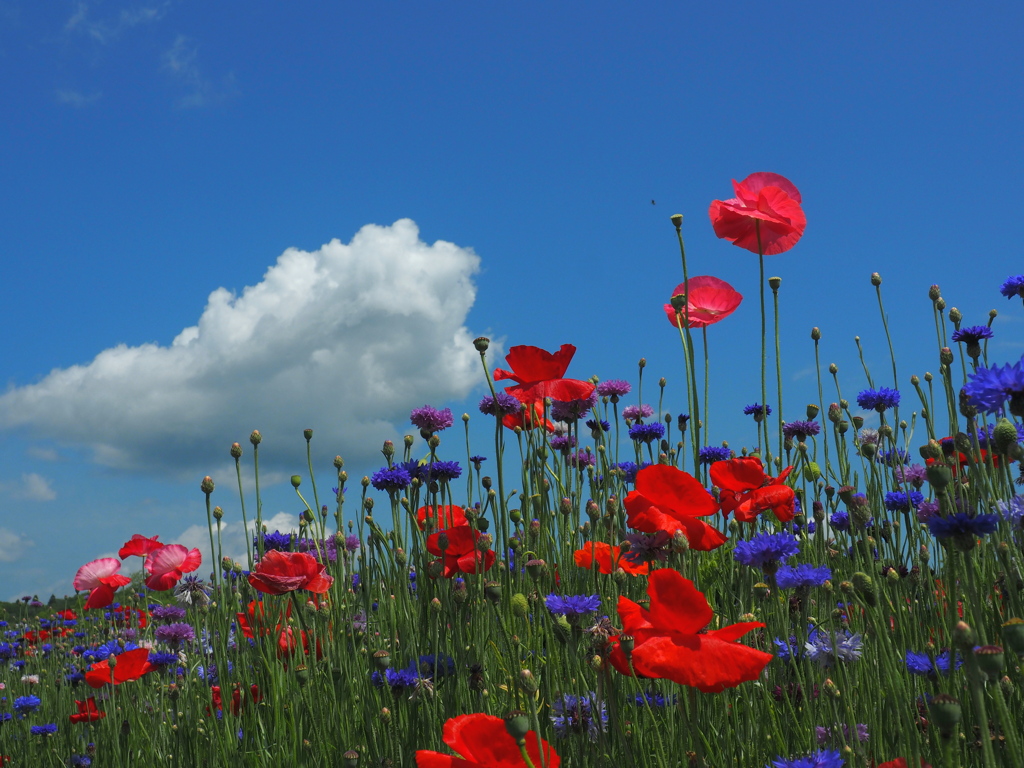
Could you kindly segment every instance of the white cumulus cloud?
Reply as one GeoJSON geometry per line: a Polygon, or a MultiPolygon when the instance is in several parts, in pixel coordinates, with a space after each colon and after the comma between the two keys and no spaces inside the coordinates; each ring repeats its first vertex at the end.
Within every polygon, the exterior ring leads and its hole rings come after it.
{"type": "MultiPolygon", "coordinates": [[[[252,541],[256,528],[255,520],[248,520],[248,535],[244,535],[242,521],[222,523],[220,530],[220,550],[224,556],[247,566],[247,550],[252,547],[252,541]]],[[[211,556],[209,528],[204,524],[189,527],[178,536],[166,543],[180,544],[189,548],[198,548],[202,555],[202,566],[199,572],[205,576],[210,572],[216,560],[216,556],[211,556]]],[[[298,515],[284,512],[279,512],[272,517],[262,519],[267,531],[278,531],[282,533],[298,533],[298,515]]],[[[216,528],[213,545],[216,546],[216,528]]]]}
{"type": "Polygon", "coordinates": [[[57,498],[57,494],[51,486],[51,481],[37,473],[22,473],[20,482],[14,483],[0,483],[0,490],[15,499],[34,501],[51,501],[57,498]]]}
{"type": "Polygon", "coordinates": [[[7,563],[16,561],[22,558],[26,549],[33,546],[33,542],[26,539],[23,535],[10,530],[6,528],[0,528],[0,563],[7,563]]]}
{"type": "Polygon", "coordinates": [[[311,252],[290,248],[266,272],[261,282],[237,295],[221,287],[213,291],[196,325],[183,329],[170,344],[119,345],[100,352],[90,363],[53,371],[36,383],[11,389],[0,397],[0,429],[17,429],[57,443],[88,446],[97,463],[120,469],[201,474],[222,463],[231,441],[244,442],[253,428],[260,428],[270,455],[304,452],[301,429],[316,428],[315,446],[354,459],[371,457],[413,406],[464,398],[483,377],[465,321],[476,295],[472,278],[480,266],[475,252],[448,242],[424,243],[414,222],[404,218],[390,226],[366,225],[346,245],[336,239],[311,252]]]}

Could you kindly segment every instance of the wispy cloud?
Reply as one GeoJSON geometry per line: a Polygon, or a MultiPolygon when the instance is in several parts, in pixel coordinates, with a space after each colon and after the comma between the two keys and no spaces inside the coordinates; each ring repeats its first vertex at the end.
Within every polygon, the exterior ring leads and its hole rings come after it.
{"type": "Polygon", "coordinates": [[[15,499],[33,501],[51,501],[57,499],[57,494],[52,488],[50,480],[37,473],[23,473],[19,482],[7,483],[0,484],[0,491],[15,499]]]}
{"type": "Polygon", "coordinates": [[[89,447],[96,463],[145,472],[181,471],[183,477],[206,473],[223,462],[227,446],[259,427],[278,458],[304,457],[304,443],[294,439],[307,425],[317,428],[317,444],[351,459],[370,460],[383,438],[395,437],[394,422],[406,419],[412,406],[464,398],[483,378],[465,319],[476,297],[473,276],[480,266],[475,252],[444,241],[426,244],[413,221],[404,218],[390,226],[365,225],[347,245],[335,240],[312,252],[288,248],[259,282],[236,295],[221,287],[213,291],[197,324],[182,330],[171,344],[118,345],[101,352],[91,363],[55,370],[36,383],[11,389],[0,397],[0,429],[24,429],[34,438],[89,447]]]}
{"type": "Polygon", "coordinates": [[[27,449],[27,453],[30,457],[50,462],[54,462],[59,460],[60,456],[57,450],[53,448],[38,446],[31,446],[27,449]]]}
{"type": "Polygon", "coordinates": [[[99,18],[91,18],[88,3],[79,2],[71,16],[65,21],[64,30],[70,33],[84,34],[100,44],[106,44],[118,38],[125,32],[135,27],[156,22],[162,19],[170,6],[170,0],[166,2],[145,4],[121,9],[116,15],[99,18]]]}
{"type": "Polygon", "coordinates": [[[88,106],[99,100],[102,95],[101,91],[88,94],[84,94],[74,90],[68,89],[58,89],[55,93],[56,99],[58,103],[67,105],[79,108],[88,106]]]}
{"type": "Polygon", "coordinates": [[[184,35],[179,35],[170,49],[162,55],[162,68],[167,72],[185,89],[186,93],[177,102],[180,108],[197,108],[221,102],[233,94],[235,90],[234,75],[230,74],[216,82],[206,77],[199,67],[199,49],[195,40],[184,35]]]}
{"type": "Polygon", "coordinates": [[[0,563],[8,563],[20,560],[26,554],[25,550],[35,545],[23,535],[6,528],[0,528],[0,563]]]}
{"type": "MultiPolygon", "coordinates": [[[[220,547],[224,557],[229,557],[236,562],[247,563],[247,551],[251,544],[256,528],[256,521],[250,520],[248,526],[248,536],[244,532],[244,528],[240,521],[224,523],[220,529],[220,547]]],[[[167,543],[179,543],[189,548],[198,548],[201,552],[204,564],[216,562],[215,552],[211,556],[209,528],[204,524],[191,526],[167,543]]],[[[268,532],[279,531],[283,533],[298,533],[298,516],[281,511],[273,516],[262,520],[268,532]]],[[[204,571],[210,571],[208,566],[204,571]]]]}

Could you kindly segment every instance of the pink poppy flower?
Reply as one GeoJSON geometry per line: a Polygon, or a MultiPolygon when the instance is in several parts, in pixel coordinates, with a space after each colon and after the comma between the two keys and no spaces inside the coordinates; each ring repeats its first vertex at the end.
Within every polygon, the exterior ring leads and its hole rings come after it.
{"type": "Polygon", "coordinates": [[[132,538],[120,548],[118,555],[122,560],[132,556],[138,556],[145,557],[152,552],[164,546],[164,544],[158,541],[158,535],[151,538],[144,537],[140,534],[133,534],[132,538]]]}
{"type": "Polygon", "coordinates": [[[779,174],[759,172],[752,174],[741,182],[733,181],[736,198],[723,201],[717,199],[710,204],[709,215],[717,236],[751,252],[766,255],[778,254],[791,249],[802,236],[806,226],[806,217],[801,207],[801,196],[795,185],[779,174]]]}
{"type": "Polygon", "coordinates": [[[150,574],[145,583],[148,588],[157,591],[168,590],[175,586],[185,573],[196,571],[201,563],[201,555],[198,549],[189,550],[182,545],[172,544],[163,546],[147,555],[144,565],[145,570],[150,574]]]}
{"type": "Polygon", "coordinates": [[[73,582],[75,591],[90,590],[90,595],[85,605],[85,609],[102,608],[110,605],[113,601],[115,591],[120,587],[130,583],[130,578],[118,573],[122,563],[114,558],[101,558],[83,565],[77,572],[73,582]]]}
{"type": "MultiPolygon", "coordinates": [[[[696,276],[680,284],[673,291],[672,296],[687,295],[687,306],[680,312],[683,320],[689,319],[688,325],[691,329],[705,327],[721,320],[734,312],[742,301],[743,296],[724,280],[710,276],[696,276]]],[[[676,327],[680,327],[675,308],[670,303],[663,306],[670,323],[676,327]]]]}

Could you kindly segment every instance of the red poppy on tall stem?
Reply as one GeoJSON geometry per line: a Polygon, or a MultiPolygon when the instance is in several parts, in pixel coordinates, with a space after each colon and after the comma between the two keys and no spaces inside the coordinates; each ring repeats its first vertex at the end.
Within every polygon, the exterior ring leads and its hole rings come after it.
{"type": "Polygon", "coordinates": [[[704,632],[714,613],[704,596],[692,582],[671,569],[658,569],[649,578],[648,593],[650,600],[650,610],[625,597],[619,597],[618,611],[623,627],[621,634],[611,638],[612,650],[608,662],[622,674],[670,680],[711,694],[758,678],[765,666],[773,659],[773,655],[736,642],[741,637],[756,628],[765,627],[761,622],[744,622],[704,632]],[[623,635],[633,636],[633,650],[628,657],[621,647],[623,635]]]}
{"type": "Polygon", "coordinates": [[[428,536],[426,545],[429,552],[442,559],[444,578],[452,578],[460,573],[476,573],[488,571],[495,561],[495,554],[492,549],[482,553],[476,546],[480,533],[467,524],[455,526],[428,536]],[[440,545],[442,533],[447,539],[447,547],[443,549],[440,545]]]}
{"type": "Polygon", "coordinates": [[[145,557],[152,552],[163,547],[165,545],[158,541],[158,535],[150,538],[145,537],[140,534],[133,534],[132,538],[121,547],[117,555],[123,560],[131,556],[138,556],[145,557]]]}
{"type": "Polygon", "coordinates": [[[100,558],[84,565],[77,571],[73,584],[75,590],[90,590],[90,594],[84,608],[89,609],[106,607],[112,604],[115,591],[120,587],[129,584],[131,579],[119,573],[121,562],[114,558],[100,558]]]}
{"type": "Polygon", "coordinates": [[[426,527],[427,518],[433,520],[435,530],[445,529],[460,525],[468,525],[468,521],[462,508],[454,505],[449,506],[445,505],[435,508],[431,506],[420,507],[417,511],[417,519],[418,527],[423,531],[426,527]]]}
{"type": "Polygon", "coordinates": [[[173,588],[184,574],[197,570],[201,563],[201,552],[195,548],[191,550],[182,545],[173,544],[160,547],[150,552],[146,557],[144,568],[151,575],[144,581],[148,588],[157,591],[167,590],[173,588]]]}
{"type": "Polygon", "coordinates": [[[595,388],[593,384],[579,380],[563,378],[576,349],[573,345],[563,344],[557,353],[550,353],[538,347],[525,345],[512,346],[505,360],[512,370],[495,369],[493,375],[495,381],[509,379],[517,383],[504,390],[524,403],[541,403],[547,397],[561,401],[581,400],[590,397],[595,388]]]}
{"type": "Polygon", "coordinates": [[[603,542],[586,542],[583,548],[574,552],[574,562],[579,568],[591,569],[596,559],[598,572],[608,575],[613,573],[615,569],[620,568],[626,573],[633,575],[646,575],[649,571],[649,566],[646,562],[636,565],[621,557],[620,547],[603,542]]]}
{"type": "Polygon", "coordinates": [[[707,551],[717,548],[727,541],[726,535],[696,518],[715,514],[720,508],[714,499],[694,477],[673,466],[658,464],[641,469],[636,476],[635,489],[628,494],[624,501],[628,516],[627,521],[629,526],[645,533],[664,531],[669,534],[682,530],[689,543],[689,547],[694,550],[707,551]]]}
{"type": "Polygon", "coordinates": [[[680,328],[680,316],[690,329],[702,328],[718,322],[733,313],[740,306],[743,296],[725,281],[712,276],[696,276],[678,285],[673,291],[672,296],[684,295],[687,303],[677,316],[676,310],[671,303],[663,305],[670,324],[680,328]]]}
{"type": "Polygon", "coordinates": [[[806,227],[806,217],[801,207],[801,196],[795,185],[779,174],[760,172],[750,175],[741,182],[732,181],[736,197],[725,201],[716,200],[711,203],[709,215],[717,236],[751,252],[766,255],[779,254],[792,248],[801,237],[806,227]]]}
{"type": "Polygon", "coordinates": [[[99,710],[95,701],[95,697],[91,696],[85,701],[75,701],[78,712],[69,716],[70,722],[74,723],[93,722],[101,719],[107,716],[107,713],[99,710]]]}
{"type": "MultiPolygon", "coordinates": [[[[445,722],[442,736],[444,743],[459,755],[453,756],[429,750],[417,750],[415,757],[417,768],[526,768],[527,764],[514,738],[509,733],[502,718],[482,713],[460,715],[445,722]]],[[[525,750],[534,768],[559,768],[561,758],[546,741],[538,738],[536,732],[530,730],[525,736],[525,750]]]]}
{"type": "Polygon", "coordinates": [[[503,426],[509,429],[519,428],[525,430],[531,430],[542,426],[549,432],[554,432],[554,423],[544,417],[544,406],[540,403],[529,403],[518,413],[505,415],[502,419],[503,426]]]}
{"type": "Polygon", "coordinates": [[[783,524],[793,519],[795,511],[795,491],[784,483],[793,468],[788,466],[776,479],[765,474],[761,460],[757,457],[748,456],[715,462],[710,466],[710,477],[713,484],[720,488],[719,500],[724,514],[735,512],[735,519],[741,522],[753,522],[760,513],[770,509],[783,524]]]}
{"type": "Polygon", "coordinates": [[[90,687],[99,688],[108,683],[116,685],[126,682],[136,680],[157,668],[148,661],[149,650],[145,648],[139,648],[124,652],[117,656],[115,665],[111,667],[109,659],[93,664],[85,674],[85,681],[90,687]]]}
{"type": "Polygon", "coordinates": [[[320,594],[327,592],[334,580],[326,571],[326,566],[307,553],[270,550],[265,553],[248,577],[249,583],[257,590],[264,593],[278,595],[303,589],[320,594]]]}

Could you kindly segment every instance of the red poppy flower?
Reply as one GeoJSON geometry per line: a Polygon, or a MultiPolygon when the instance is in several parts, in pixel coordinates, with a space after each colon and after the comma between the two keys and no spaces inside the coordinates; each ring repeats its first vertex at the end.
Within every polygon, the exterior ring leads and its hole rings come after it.
{"type": "Polygon", "coordinates": [[[727,539],[726,535],[696,518],[714,514],[720,509],[714,499],[697,480],[687,473],[671,466],[658,464],[640,470],[636,477],[635,489],[628,494],[624,502],[628,514],[627,521],[629,526],[646,533],[683,531],[692,550],[708,551],[723,545],[727,539]]]}
{"type": "Polygon", "coordinates": [[[321,594],[327,592],[334,580],[332,576],[326,574],[326,566],[307,553],[289,552],[270,550],[265,553],[248,577],[249,583],[260,592],[277,595],[302,589],[321,594]]]}
{"type": "Polygon", "coordinates": [[[145,557],[150,553],[164,546],[164,544],[158,541],[158,535],[151,538],[144,537],[140,534],[133,534],[132,538],[119,549],[118,556],[123,560],[130,556],[138,556],[145,557]]]}
{"type": "MultiPolygon", "coordinates": [[[[266,613],[264,607],[264,603],[262,601],[250,601],[248,606],[247,613],[236,613],[237,623],[246,638],[253,639],[255,635],[253,627],[255,626],[261,636],[269,634],[271,630],[269,624],[266,620],[266,613]]],[[[292,606],[289,602],[288,609],[292,606]]]]}
{"type": "MultiPolygon", "coordinates": [[[[909,768],[909,762],[904,758],[900,757],[877,765],[877,768],[909,768]]],[[[931,768],[930,764],[925,763],[923,758],[921,764],[922,768],[931,768]]]]}
{"type": "Polygon", "coordinates": [[[753,522],[760,513],[770,509],[781,522],[789,522],[795,515],[795,491],[784,483],[793,467],[787,467],[776,479],[764,474],[762,461],[757,457],[740,457],[712,463],[710,470],[710,477],[713,484],[721,489],[719,497],[722,511],[726,515],[735,511],[735,519],[741,522],[753,522]]]}
{"type": "Polygon", "coordinates": [[[549,432],[554,432],[554,423],[544,417],[544,406],[540,403],[528,403],[519,413],[506,415],[502,419],[503,426],[509,429],[519,428],[525,430],[530,430],[542,426],[549,432]]]}
{"type": "Polygon", "coordinates": [[[90,590],[90,594],[84,608],[89,609],[106,607],[112,604],[115,591],[120,587],[130,583],[131,579],[118,573],[122,564],[116,558],[100,558],[84,565],[77,571],[73,584],[75,590],[90,590]]]}
{"type": "MultiPolygon", "coordinates": [[[[244,701],[239,685],[235,684],[232,690],[232,698],[230,710],[233,715],[240,716],[244,701]]],[[[218,711],[222,711],[223,705],[221,690],[220,686],[215,685],[211,687],[212,702],[214,706],[218,711]]],[[[262,697],[256,684],[250,685],[250,694],[254,704],[261,701],[262,697]]],[[[207,708],[207,714],[210,715],[210,711],[207,708]]]]}
{"type": "Polygon", "coordinates": [[[631,676],[630,659],[636,673],[644,677],[666,679],[710,693],[718,692],[757,678],[774,655],[735,642],[751,630],[766,626],[759,622],[738,623],[715,630],[703,631],[713,618],[713,612],[703,594],[689,581],[672,569],[659,569],[649,576],[648,594],[651,600],[649,611],[626,597],[619,597],[618,612],[623,624],[622,634],[634,637],[634,648],[629,659],[620,647],[621,635],[611,639],[613,646],[609,661],[621,673],[631,676]]]}
{"type": "Polygon", "coordinates": [[[430,553],[443,559],[443,576],[450,579],[460,573],[474,573],[487,571],[494,564],[495,554],[491,549],[483,553],[475,547],[480,535],[469,524],[455,526],[444,531],[431,534],[427,539],[427,548],[430,553]],[[442,533],[448,538],[448,545],[443,551],[438,544],[442,533]]]}
{"type": "Polygon", "coordinates": [[[716,235],[752,252],[767,255],[782,253],[792,248],[801,237],[806,227],[806,217],[801,207],[801,196],[794,184],[780,174],[758,172],[739,182],[733,181],[736,198],[724,201],[716,200],[711,203],[709,213],[716,235]]]}
{"type": "Polygon", "coordinates": [[[95,697],[89,696],[85,702],[75,700],[75,702],[78,712],[69,716],[70,721],[74,723],[91,722],[99,720],[106,717],[106,713],[99,710],[95,701],[95,697]]]}
{"type": "Polygon", "coordinates": [[[447,529],[460,525],[469,525],[462,507],[454,506],[438,506],[436,512],[432,506],[420,507],[417,511],[417,520],[420,530],[425,530],[427,517],[433,519],[435,530],[447,529]]]}
{"type": "Polygon", "coordinates": [[[535,346],[519,345],[510,348],[506,361],[513,371],[494,369],[493,380],[511,379],[517,383],[505,391],[524,403],[541,403],[547,397],[561,401],[581,400],[590,397],[595,388],[591,383],[563,377],[576,350],[573,345],[563,344],[557,353],[550,353],[535,346]]]}
{"type": "Polygon", "coordinates": [[[583,548],[574,552],[574,562],[579,568],[591,569],[596,558],[598,572],[609,575],[619,568],[630,575],[646,575],[649,571],[649,566],[646,562],[636,565],[620,557],[620,547],[603,542],[586,542],[583,548]]]}
{"type": "Polygon", "coordinates": [[[90,687],[99,688],[108,683],[118,685],[125,682],[137,680],[142,676],[157,668],[148,662],[149,650],[145,648],[139,648],[132,650],[126,651],[117,656],[115,665],[111,667],[109,659],[93,664],[85,674],[85,680],[90,687]]]}
{"type": "Polygon", "coordinates": [[[173,588],[185,573],[197,570],[201,563],[201,552],[197,549],[188,550],[184,545],[173,544],[160,547],[150,552],[146,557],[144,568],[151,575],[146,579],[145,583],[148,588],[157,591],[167,590],[173,588]]]}
{"type": "MultiPolygon", "coordinates": [[[[684,322],[688,319],[688,326],[692,329],[705,327],[721,320],[733,313],[739,306],[743,297],[725,281],[711,276],[696,276],[688,281],[680,284],[673,291],[672,296],[685,295],[687,299],[687,305],[680,314],[684,322]]],[[[680,327],[680,321],[672,304],[665,304],[664,309],[670,323],[676,327],[680,327]]]]}
{"type": "MultiPolygon", "coordinates": [[[[502,718],[482,713],[460,715],[445,722],[442,738],[445,744],[459,755],[458,757],[428,750],[416,750],[416,768],[526,768],[527,764],[515,740],[508,732],[502,718]]],[[[525,749],[534,768],[540,768],[543,764],[549,768],[559,768],[561,758],[546,741],[540,740],[533,730],[525,735],[525,749]]]]}

